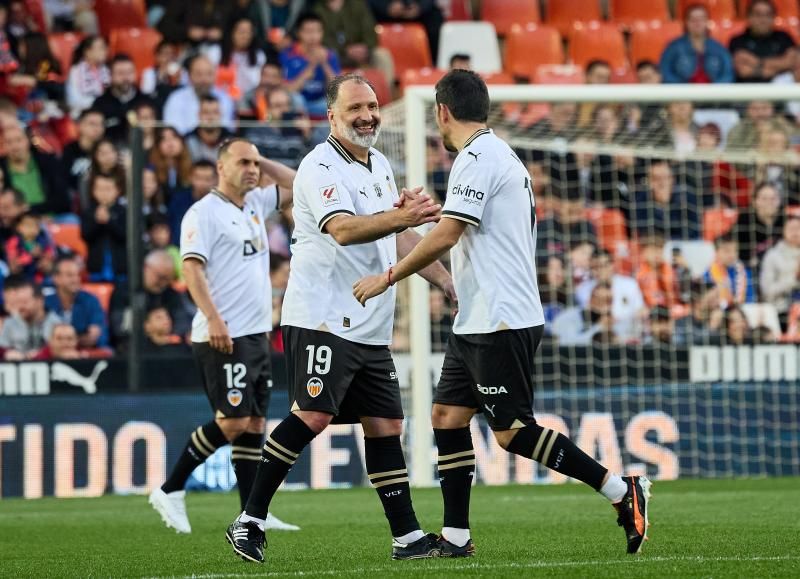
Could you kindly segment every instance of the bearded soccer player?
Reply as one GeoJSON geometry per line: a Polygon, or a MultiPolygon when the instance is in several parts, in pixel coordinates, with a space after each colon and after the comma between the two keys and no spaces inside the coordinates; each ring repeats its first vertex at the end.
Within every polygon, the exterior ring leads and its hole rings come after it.
{"type": "MultiPolygon", "coordinates": [[[[260,458],[266,425],[265,420],[271,384],[270,352],[267,332],[272,330],[271,290],[269,272],[269,248],[264,220],[271,214],[291,206],[294,170],[260,156],[255,146],[246,140],[237,138],[222,143],[218,153],[219,185],[189,209],[182,222],[180,247],[187,287],[198,309],[192,324],[192,350],[200,368],[205,390],[214,413],[214,419],[194,431],[166,482],[150,494],[150,502],[168,526],[181,533],[191,533],[191,528],[186,512],[184,487],[192,471],[221,447],[229,443],[233,446],[231,455],[243,508],[249,494],[260,458]],[[261,176],[274,183],[265,187],[259,187],[261,176]]],[[[275,529],[298,530],[295,525],[287,525],[272,515],[268,525],[275,529]]]]}
{"type": "Polygon", "coordinates": [[[457,70],[449,73],[436,84],[435,118],[446,148],[458,153],[450,174],[447,197],[440,222],[404,259],[380,274],[365,277],[354,284],[354,296],[366,306],[402,279],[422,269],[449,250],[459,306],[434,399],[432,420],[439,453],[438,467],[444,503],[444,521],[440,542],[441,556],[468,557],[475,553],[469,527],[469,499],[475,459],[469,424],[476,412],[483,412],[500,446],[509,452],[536,461],[560,473],[586,483],[611,501],[618,514],[618,524],[625,529],[628,553],[638,553],[647,535],[647,509],[651,483],[646,477],[614,475],[560,433],[537,424],[533,414],[533,358],[543,333],[544,318],[536,281],[535,262],[536,224],[534,195],[527,169],[509,146],[486,127],[490,102],[485,82],[471,71],[457,70]]]}
{"type": "MultiPolygon", "coordinates": [[[[352,282],[370,272],[390,267],[422,238],[407,228],[439,220],[441,208],[418,188],[399,195],[389,161],[373,147],[379,134],[380,116],[375,92],[367,81],[356,75],[343,75],[330,82],[327,97],[331,135],[302,161],[295,180],[293,254],[282,316],[290,389],[294,398],[291,413],[267,438],[251,496],[243,513],[229,526],[226,536],[235,553],[247,561],[263,562],[264,519],[274,494],[305,447],[334,420],[340,423],[361,422],[365,435],[365,458],[368,477],[380,497],[393,536],[392,555],[393,559],[419,559],[438,555],[438,537],[422,532],[412,505],[408,476],[400,438],[403,414],[398,379],[390,351],[396,294],[392,290],[363,308],[352,296],[352,282]]],[[[451,277],[440,263],[433,261],[420,274],[454,298],[451,277]]]]}

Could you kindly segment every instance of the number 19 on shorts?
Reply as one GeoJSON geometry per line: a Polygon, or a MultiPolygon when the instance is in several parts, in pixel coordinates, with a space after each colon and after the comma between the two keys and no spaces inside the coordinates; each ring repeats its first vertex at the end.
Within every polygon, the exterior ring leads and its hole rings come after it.
{"type": "Polygon", "coordinates": [[[307,374],[317,374],[322,375],[326,374],[330,371],[332,354],[331,347],[324,345],[321,346],[309,345],[305,348],[308,354],[307,367],[307,374]]]}

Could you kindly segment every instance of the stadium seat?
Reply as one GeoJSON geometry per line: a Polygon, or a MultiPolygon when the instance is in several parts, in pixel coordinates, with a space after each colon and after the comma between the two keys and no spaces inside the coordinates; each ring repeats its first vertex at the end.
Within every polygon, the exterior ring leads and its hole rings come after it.
{"type": "Polygon", "coordinates": [[[393,100],[391,88],[385,76],[381,70],[376,68],[366,68],[356,70],[355,72],[369,81],[373,85],[378,101],[381,106],[387,105],[393,100]]]}
{"type": "Polygon", "coordinates": [[[747,319],[748,325],[751,329],[762,327],[766,327],[772,332],[776,339],[781,337],[782,333],[778,313],[775,305],[768,303],[752,303],[750,304],[742,304],[741,309],[747,319]]]}
{"type": "Polygon", "coordinates": [[[485,73],[501,72],[502,66],[498,39],[493,24],[485,22],[447,22],[442,27],[440,32],[437,67],[443,69],[449,69],[449,61],[453,54],[461,53],[470,55],[472,67],[476,72],[485,73]]]}
{"type": "Polygon", "coordinates": [[[81,236],[81,232],[80,225],[67,223],[49,223],[48,229],[56,245],[66,247],[85,260],[88,254],[88,250],[86,244],[81,236]]]}
{"type": "Polygon", "coordinates": [[[401,79],[401,88],[405,89],[405,87],[418,85],[427,86],[434,86],[448,71],[440,69],[429,67],[418,69],[407,69],[401,79]]]}
{"type": "Polygon", "coordinates": [[[585,24],[577,22],[573,28],[573,32],[570,37],[570,56],[573,63],[585,67],[589,62],[599,59],[607,61],[613,69],[628,69],[628,63],[623,35],[613,24],[598,22],[592,22],[585,24]]]}
{"type": "Polygon", "coordinates": [[[481,20],[493,24],[499,36],[504,36],[509,33],[513,25],[520,23],[537,23],[541,20],[538,0],[482,0],[480,12],[481,20]]]}
{"type": "Polygon", "coordinates": [[[114,28],[129,28],[133,27],[142,28],[147,28],[145,0],[95,0],[94,7],[96,13],[101,34],[107,39],[114,28]]]}
{"type": "Polygon", "coordinates": [[[734,0],[679,0],[677,4],[677,10],[676,19],[683,22],[686,8],[690,6],[700,4],[706,7],[711,21],[734,21],[737,17],[734,0]]]}
{"type": "MultiPolygon", "coordinates": [[[[776,9],[776,16],[786,19],[794,19],[796,22],[800,17],[800,6],[798,6],[798,0],[771,0],[776,9]]],[[[741,18],[746,18],[747,10],[752,0],[739,0],[739,13],[741,18]]]]}
{"type": "Polygon", "coordinates": [[[706,209],[703,214],[703,238],[707,241],[713,241],[729,232],[736,223],[738,216],[738,210],[730,208],[713,208],[711,209],[706,209]]]}
{"type": "Polygon", "coordinates": [[[25,6],[28,13],[39,28],[42,33],[47,33],[47,29],[45,15],[45,11],[42,0],[25,0],[25,6]]]}
{"type": "Polygon", "coordinates": [[[671,21],[667,0],[610,0],[609,5],[609,20],[628,29],[637,22],[664,22],[671,21]]]}
{"type": "Polygon", "coordinates": [[[692,277],[699,277],[706,273],[714,260],[715,251],[713,243],[707,241],[695,240],[690,240],[686,241],[669,241],[665,244],[663,256],[664,260],[671,263],[674,248],[679,248],[683,257],[686,261],[692,277]]]}
{"type": "Polygon", "coordinates": [[[709,23],[709,29],[712,37],[727,48],[729,45],[731,38],[740,34],[747,28],[747,22],[737,20],[733,21],[727,20],[723,21],[713,21],[709,23]]]}
{"type": "Polygon", "coordinates": [[[113,283],[86,283],[81,286],[83,290],[95,296],[98,300],[105,313],[108,314],[110,307],[110,301],[115,287],[113,283]]]}
{"type": "Polygon", "coordinates": [[[800,26],[800,21],[796,18],[777,17],[775,20],[775,26],[776,30],[782,30],[790,35],[796,44],[800,42],[800,31],[797,26],[800,26]]]}
{"type": "Polygon", "coordinates": [[[109,38],[109,48],[112,56],[123,53],[131,57],[135,64],[139,77],[146,68],[155,65],[155,49],[162,37],[160,33],[154,29],[148,28],[118,28],[111,31],[109,38]]]}
{"type": "Polygon", "coordinates": [[[668,43],[683,34],[683,27],[681,23],[673,21],[668,22],[638,23],[634,24],[631,31],[629,47],[631,64],[634,68],[639,62],[646,60],[658,63],[664,49],[668,43]]]}
{"type": "Polygon", "coordinates": [[[621,246],[627,246],[628,242],[628,238],[626,224],[624,215],[620,210],[616,209],[591,208],[587,210],[587,218],[592,224],[598,236],[598,241],[602,247],[614,255],[618,254],[621,246]]]}
{"type": "Polygon", "coordinates": [[[402,78],[406,70],[431,67],[432,63],[427,35],[424,28],[420,24],[411,23],[409,24],[392,24],[378,25],[376,29],[380,46],[389,50],[393,58],[397,78],[402,78]]]}
{"type": "Polygon", "coordinates": [[[505,40],[505,47],[504,64],[506,72],[514,77],[527,80],[533,77],[538,67],[544,64],[563,64],[565,60],[562,39],[557,29],[547,26],[538,26],[534,23],[524,25],[513,25],[505,40]]]}
{"type": "Polygon", "coordinates": [[[563,37],[571,33],[575,22],[582,22],[601,21],[603,18],[601,11],[600,0],[558,0],[547,2],[546,9],[546,23],[558,29],[563,37]]]}
{"type": "Polygon", "coordinates": [[[83,38],[82,34],[71,32],[66,32],[62,33],[53,33],[48,35],[48,44],[52,53],[58,61],[61,68],[63,79],[67,78],[72,62],[73,53],[83,38]]]}
{"type": "Polygon", "coordinates": [[[481,74],[481,76],[487,85],[510,85],[515,83],[512,76],[504,72],[499,72],[497,73],[491,73],[481,74]]]}
{"type": "Polygon", "coordinates": [[[536,84],[584,84],[585,78],[583,67],[569,64],[567,65],[542,65],[537,68],[532,81],[536,84]]]}
{"type": "Polygon", "coordinates": [[[450,13],[446,16],[448,21],[456,21],[473,20],[473,15],[472,4],[470,0],[452,0],[449,4],[450,13]]]}

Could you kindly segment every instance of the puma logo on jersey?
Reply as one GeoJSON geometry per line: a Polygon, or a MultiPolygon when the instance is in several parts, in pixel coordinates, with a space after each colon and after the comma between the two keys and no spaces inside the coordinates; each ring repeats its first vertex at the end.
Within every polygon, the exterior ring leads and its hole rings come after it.
{"type": "Polygon", "coordinates": [[[469,151],[468,150],[468,155],[470,155],[474,157],[476,162],[478,161],[478,156],[483,153],[476,153],[469,151]]]}
{"type": "Polygon", "coordinates": [[[487,411],[491,414],[493,418],[496,418],[494,409],[496,406],[496,404],[491,406],[490,406],[487,404],[484,405],[487,411]]]}
{"type": "Polygon", "coordinates": [[[366,193],[366,192],[365,188],[361,188],[360,190],[359,188],[359,194],[362,195],[366,197],[368,197],[366,193]]]}
{"type": "Polygon", "coordinates": [[[329,164],[327,165],[323,163],[318,163],[318,165],[324,167],[328,171],[331,165],[329,164]]]}

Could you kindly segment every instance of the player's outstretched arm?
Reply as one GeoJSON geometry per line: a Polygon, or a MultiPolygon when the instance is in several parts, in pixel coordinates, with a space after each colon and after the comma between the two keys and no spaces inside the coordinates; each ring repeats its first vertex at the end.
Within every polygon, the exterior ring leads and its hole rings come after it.
{"type": "Polygon", "coordinates": [[[340,214],[330,219],[325,225],[325,231],[333,237],[336,242],[343,246],[371,242],[401,231],[427,223],[436,222],[440,220],[441,205],[435,204],[428,195],[420,195],[412,200],[408,200],[402,206],[390,211],[372,215],[362,216],[340,214]]]}
{"type": "MultiPolygon", "coordinates": [[[[418,272],[420,276],[435,286],[444,291],[447,297],[453,304],[457,304],[457,299],[451,275],[442,263],[438,259],[418,272]]],[[[400,261],[410,254],[423,237],[414,230],[409,229],[397,235],[397,253],[400,261]]]]}
{"type": "Polygon", "coordinates": [[[364,277],[353,285],[353,294],[361,304],[365,305],[367,300],[383,293],[393,284],[407,277],[424,269],[453,247],[457,243],[468,224],[458,219],[447,218],[441,220],[411,251],[408,255],[385,273],[364,277]]]}
{"type": "Polygon", "coordinates": [[[183,268],[184,278],[188,289],[196,305],[205,316],[208,321],[209,344],[213,348],[224,353],[231,354],[233,350],[233,343],[227,328],[211,298],[205,271],[205,264],[201,260],[193,258],[185,258],[183,262],[183,268]]]}
{"type": "Polygon", "coordinates": [[[293,200],[293,188],[296,171],[289,167],[280,163],[268,159],[262,156],[258,158],[262,174],[278,185],[280,189],[280,205],[279,209],[282,210],[289,208],[292,204],[293,200]]]}

